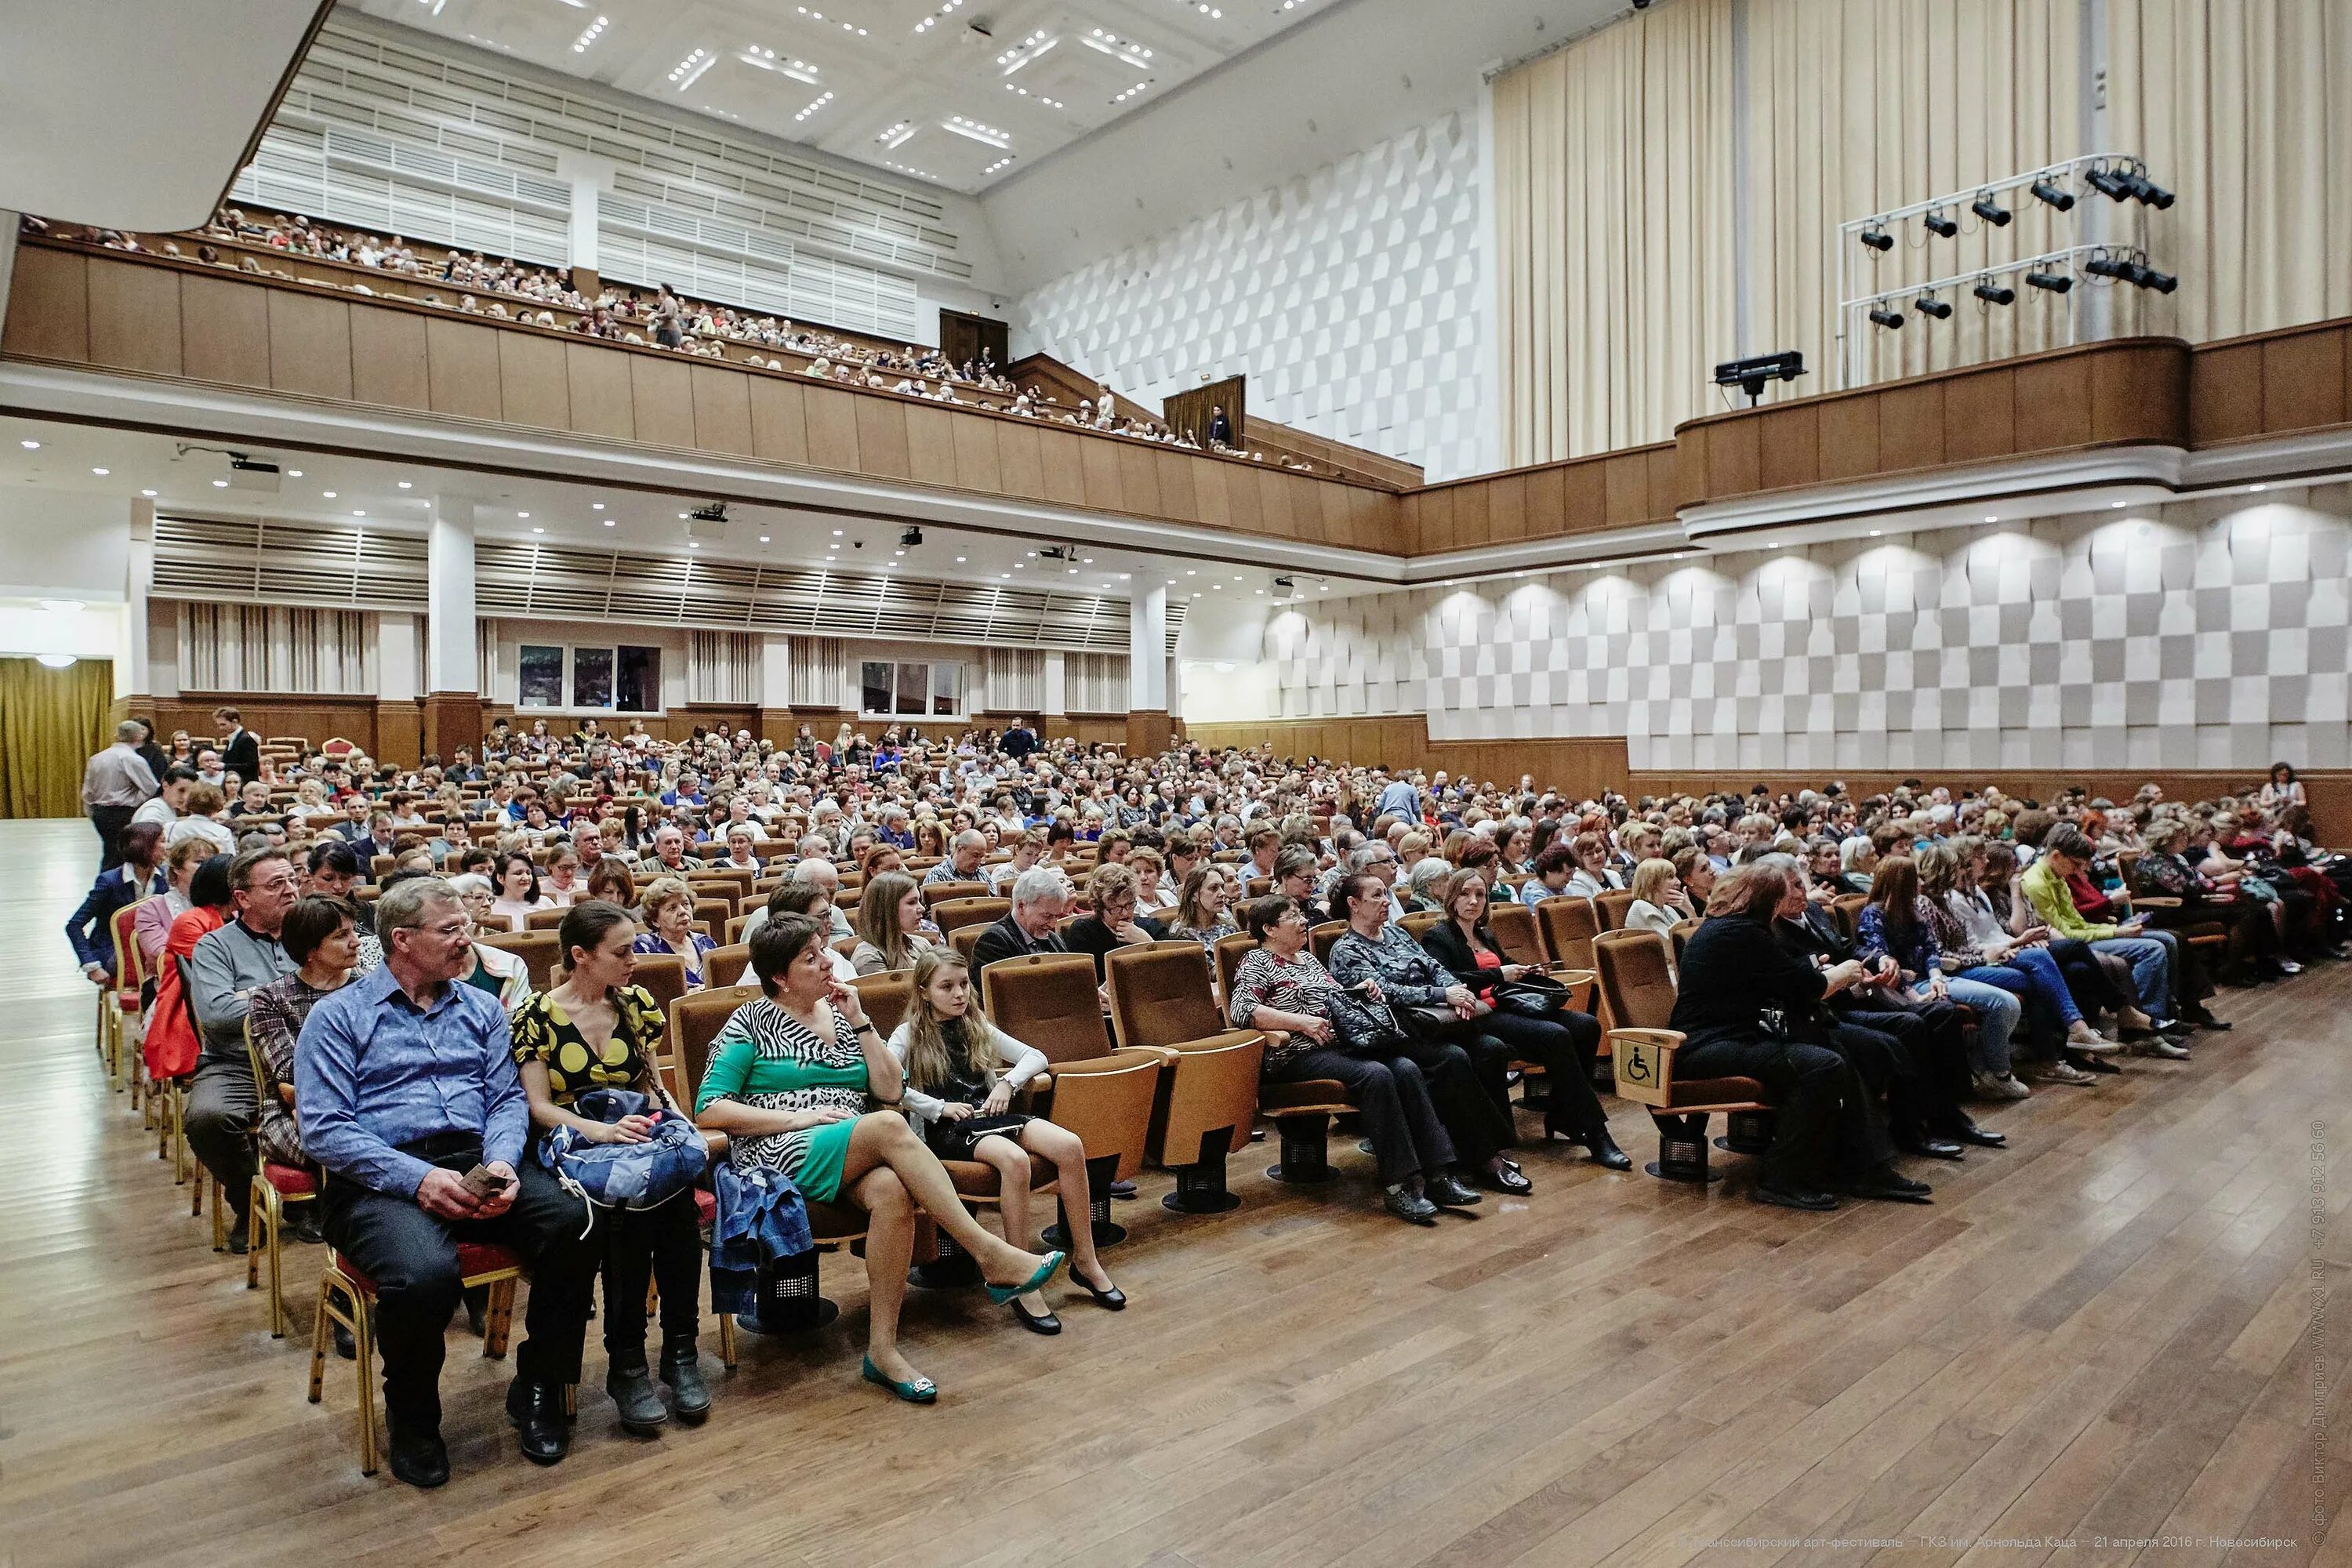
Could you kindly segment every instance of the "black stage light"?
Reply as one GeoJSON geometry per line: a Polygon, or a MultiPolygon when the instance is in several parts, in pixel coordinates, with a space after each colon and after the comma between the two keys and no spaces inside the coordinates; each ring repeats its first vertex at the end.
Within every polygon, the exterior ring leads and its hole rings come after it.
{"type": "Polygon", "coordinates": [[[2158,271],[2144,265],[2135,265],[2131,273],[2131,280],[2137,286],[2152,289],[2160,293],[2170,294],[2176,290],[2179,282],[2175,276],[2158,271]]]}
{"type": "Polygon", "coordinates": [[[1782,351],[1775,353],[1719,363],[1714,369],[1714,383],[1719,385],[1738,387],[1749,395],[1752,403],[1759,399],[1767,383],[1773,381],[1792,381],[1805,373],[1800,351],[1782,351]]]}
{"type": "Polygon", "coordinates": [[[1920,295],[1914,302],[1914,308],[1922,314],[1939,320],[1948,319],[1954,311],[1951,303],[1940,300],[1930,292],[1920,295]]]}
{"type": "Polygon", "coordinates": [[[2126,258],[2105,256],[2095,257],[2084,264],[2084,269],[2095,276],[2126,281],[2134,280],[2135,263],[2126,258]]]}
{"type": "Polygon", "coordinates": [[[2124,172],[2095,166],[2085,176],[2086,182],[2094,189],[2117,202],[2128,199],[2133,194],[2131,180],[2124,172]]]}
{"type": "Polygon", "coordinates": [[[1864,246],[1883,252],[1892,250],[1894,238],[1881,227],[1874,225],[1861,233],[1860,239],[1864,246]]]}
{"type": "Polygon", "coordinates": [[[1972,293],[1978,298],[1992,304],[2005,306],[2012,304],[2016,294],[2011,288],[1985,279],[1978,282],[1972,289],[1972,293]]]}
{"type": "Polygon", "coordinates": [[[1959,230],[1957,222],[1947,213],[1937,211],[1927,214],[1923,220],[1924,226],[1937,237],[1948,238],[1955,237],[1959,230]]]}
{"type": "Polygon", "coordinates": [[[2031,187],[2031,194],[2057,211],[2063,212],[2071,210],[2076,200],[2071,192],[2045,178],[2034,180],[2031,187]]]}
{"type": "Polygon", "coordinates": [[[1898,331],[1904,326],[1906,319],[1903,314],[1882,304],[1872,309],[1868,313],[1868,320],[1881,328],[1898,331]]]}
{"type": "Polygon", "coordinates": [[[2174,194],[2154,184],[2141,172],[2135,170],[2127,177],[2130,194],[2140,202],[2161,210],[2171,207],[2175,201],[2174,194]]]}
{"type": "Polygon", "coordinates": [[[1970,211],[1981,220],[1995,226],[2006,226],[2011,222],[2012,213],[1998,205],[1989,192],[1979,195],[1971,204],[1970,211]]]}
{"type": "Polygon", "coordinates": [[[2036,270],[2025,274],[2025,280],[2029,286],[2061,295],[2067,293],[2074,285],[2074,279],[2069,273],[2036,270]]]}

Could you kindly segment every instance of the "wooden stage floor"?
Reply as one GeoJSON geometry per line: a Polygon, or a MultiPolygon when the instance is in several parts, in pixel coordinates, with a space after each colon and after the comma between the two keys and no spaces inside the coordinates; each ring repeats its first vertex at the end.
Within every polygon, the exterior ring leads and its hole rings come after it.
{"type": "MultiPolygon", "coordinates": [[[[2126,1077],[1985,1112],[2012,1146],[1932,1170],[1933,1206],[1861,1204],[1819,1217],[1746,1203],[1741,1172],[1706,1194],[1540,1152],[1528,1160],[1536,1194],[1415,1232],[1378,1213],[1361,1156],[1335,1142],[1345,1181],[1305,1200],[1263,1178],[1266,1144],[1234,1157],[1238,1210],[1209,1220],[1165,1214],[1158,1172],[1117,1215],[1134,1233],[1108,1260],[1135,1304],[1116,1318],[1066,1295],[1060,1339],[1023,1334],[975,1293],[911,1298],[904,1341],[945,1392],[936,1408],[907,1408],[858,1380],[863,1265],[828,1257],[823,1279],[843,1318],[803,1343],[744,1337],[741,1370],[724,1379],[705,1331],[717,1405],[708,1426],[637,1442],[616,1429],[594,1332],[574,1453],[552,1471],[522,1461],[499,1406],[509,1364],[483,1363],[459,1328],[444,1384],[455,1479],[432,1495],[358,1474],[350,1363],[331,1362],[324,1405],[305,1403],[306,1331],[273,1342],[239,1261],[217,1254],[91,1050],[93,1003],[58,930],[95,867],[86,824],[0,823],[0,951],[7,954],[0,1079],[0,1563],[408,1565],[640,1563],[1131,1565],[1863,1563],[2352,1564],[2352,1415],[2346,1412],[2352,1128],[2352,966],[2222,1000],[2236,1031],[2199,1037],[2191,1063],[2129,1062],[2126,1077]]],[[[287,1269],[297,1325],[308,1324],[318,1253],[293,1247],[287,1269]]],[[[1621,1106],[1619,1137],[1645,1159],[1655,1147],[1644,1118],[1621,1106]]]]}

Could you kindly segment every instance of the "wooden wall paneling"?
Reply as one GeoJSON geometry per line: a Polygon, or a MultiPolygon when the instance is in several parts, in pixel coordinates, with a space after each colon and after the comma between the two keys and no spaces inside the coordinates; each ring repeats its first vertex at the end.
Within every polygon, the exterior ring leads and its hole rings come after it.
{"type": "Polygon", "coordinates": [[[1651,520],[1647,457],[1638,453],[1612,455],[1601,460],[1604,490],[1604,516],[1611,526],[1620,526],[1651,520]]]}
{"type": "Polygon", "coordinates": [[[1087,440],[1074,432],[1043,426],[1038,433],[1045,497],[1055,503],[1076,506],[1087,503],[1082,449],[1087,440]]]}
{"type": "Polygon", "coordinates": [[[1560,466],[1562,531],[1572,533],[1595,531],[1609,526],[1608,496],[1604,464],[1587,459],[1560,466]]]}
{"type": "Polygon", "coordinates": [[[820,468],[856,472],[860,467],[855,412],[850,393],[812,384],[804,389],[809,462],[820,468]]]}
{"type": "Polygon", "coordinates": [[[1420,525],[1423,548],[1433,553],[1443,553],[1461,547],[1461,535],[1454,520],[1455,503],[1460,486],[1449,485],[1423,492],[1420,525]]]}
{"type": "Polygon", "coordinates": [[[645,354],[629,354],[631,394],[636,441],[654,445],[689,449],[695,446],[694,411],[688,363],[645,354]]]}
{"type": "MultiPolygon", "coordinates": [[[[688,365],[695,446],[701,450],[749,457],[756,454],[751,426],[749,386],[754,377],[745,372],[706,363],[696,363],[688,365]]],[[[898,449],[899,468],[892,471],[899,477],[905,477],[904,431],[900,426],[898,449]]]]}
{"type": "Polygon", "coordinates": [[[1156,448],[1131,441],[1118,441],[1116,446],[1118,460],[1121,493],[1120,510],[1131,514],[1151,517],[1162,516],[1160,499],[1156,448]]]}
{"type": "Polygon", "coordinates": [[[2263,429],[2263,380],[2264,345],[2259,342],[2238,342],[2198,350],[2192,356],[2190,373],[2191,444],[2204,446],[2258,436],[2263,429]]]}
{"type": "Polygon", "coordinates": [[[426,326],[426,319],[414,312],[392,309],[355,309],[351,311],[352,395],[357,401],[373,405],[424,411],[431,409],[426,326]]]}
{"type": "Polygon", "coordinates": [[[2040,449],[2048,450],[2087,446],[2093,439],[2090,368],[2085,358],[2077,354],[2027,361],[2013,367],[2014,403],[2019,428],[2035,432],[2040,449]]]}
{"type": "Polygon", "coordinates": [[[1234,531],[1255,534],[1265,530],[1263,498],[1255,470],[1242,462],[1219,463],[1225,471],[1230,525],[1234,531]]]}
{"type": "Polygon", "coordinates": [[[910,478],[922,482],[952,488],[958,481],[953,429],[959,416],[944,408],[923,405],[907,409],[907,441],[910,478]]]}
{"type": "Polygon", "coordinates": [[[332,295],[311,296],[278,289],[269,292],[268,312],[271,376],[273,389],[349,402],[352,393],[352,348],[349,322],[352,306],[332,295]]]}
{"type": "Polygon", "coordinates": [[[1827,482],[1855,479],[1878,471],[1882,447],[1879,400],[1867,395],[1832,397],[1819,405],[1819,479],[1827,482]]]}
{"type": "Polygon", "coordinates": [[[575,432],[622,440],[635,438],[635,418],[628,355],[590,342],[575,342],[563,344],[570,428],[575,432]]]}
{"type": "Polygon", "coordinates": [[[1293,510],[1295,478],[1281,471],[1259,467],[1255,472],[1260,520],[1260,531],[1265,536],[1294,541],[1300,537],[1298,523],[1293,510]]]}
{"type": "Polygon", "coordinates": [[[1231,492],[1227,483],[1229,465],[1205,460],[1194,468],[1196,500],[1200,523],[1208,527],[1229,530],[1234,527],[1231,492]]]}
{"type": "Polygon", "coordinates": [[[1041,429],[1030,421],[1016,420],[998,423],[996,432],[1001,483],[1004,494],[1034,500],[1044,498],[1045,494],[1041,429]]]}
{"type": "Polygon", "coordinates": [[[954,417],[953,434],[958,483],[964,488],[990,493],[999,493],[1002,483],[1002,465],[998,447],[996,421],[982,415],[956,414],[954,417]]]}
{"type": "Polygon", "coordinates": [[[433,413],[491,421],[500,418],[499,329],[456,320],[428,319],[426,322],[428,388],[433,413]]]}
{"type": "Polygon", "coordinates": [[[1115,511],[1123,510],[1123,488],[1117,446],[1112,438],[1078,436],[1085,496],[1083,503],[1092,508],[1115,511]]]}
{"type": "MultiPolygon", "coordinates": [[[[1353,544],[1349,493],[1352,487],[1335,484],[1318,486],[1316,497],[1319,511],[1314,536],[1318,542],[1328,545],[1344,547],[1353,544]]],[[[1401,526],[1407,550],[1412,550],[1413,534],[1401,526]]]]}
{"type": "Polygon", "coordinates": [[[1881,468],[1889,471],[1922,468],[1944,463],[1945,386],[1939,380],[1918,384],[1891,385],[1876,395],[1880,407],[1881,468]]]}
{"type": "Polygon", "coordinates": [[[373,696],[293,695],[253,692],[184,691],[179,697],[154,700],[152,710],[164,740],[179,729],[199,736],[214,736],[213,710],[223,704],[238,708],[247,727],[258,734],[302,735],[315,746],[335,737],[346,738],[372,756],[378,756],[377,700],[373,696]]]}
{"type": "Polygon", "coordinates": [[[810,463],[804,391],[800,384],[770,377],[751,377],[749,389],[754,455],[761,458],[794,464],[810,463]]]}
{"type": "Polygon", "coordinates": [[[1490,542],[1511,542],[1529,539],[1528,476],[1521,473],[1505,473],[1495,476],[1486,486],[1487,507],[1486,536],[1490,542]]]}
{"type": "Polygon", "coordinates": [[[1675,435],[1675,492],[1677,505],[1701,502],[1708,497],[1709,454],[1714,432],[1712,425],[1697,424],[1678,427],[1675,435]]]}
{"type": "Polygon", "coordinates": [[[521,331],[498,332],[500,365],[499,386],[503,421],[541,429],[565,431],[572,429],[570,382],[564,342],[521,331]]]}
{"type": "Polygon", "coordinates": [[[912,477],[905,405],[879,397],[867,396],[855,398],[861,472],[902,479],[912,477]]]}
{"type": "Polygon", "coordinates": [[[1361,487],[1348,487],[1351,521],[1352,543],[1359,549],[1396,552],[1405,548],[1397,514],[1397,498],[1386,492],[1361,487]]]}
{"type": "Polygon", "coordinates": [[[1531,540],[1556,536],[1571,531],[1567,510],[1567,473],[1559,465],[1549,465],[1528,472],[1524,488],[1524,538],[1531,540]]]}
{"type": "Polygon", "coordinates": [[[1670,520],[1675,517],[1678,508],[1675,443],[1658,443],[1641,450],[1645,458],[1650,519],[1670,520]]]}
{"type": "Polygon", "coordinates": [[[375,749],[373,754],[381,762],[411,767],[422,764],[422,706],[416,700],[379,700],[375,705],[375,749]]]}
{"type": "Polygon", "coordinates": [[[2174,445],[2185,439],[2185,420],[2179,417],[2179,384],[2185,368],[2185,350],[2171,349],[2169,345],[2119,345],[2084,357],[2089,374],[2092,425],[2090,439],[2100,444],[2169,437],[2174,445]]]}
{"type": "Polygon", "coordinates": [[[178,376],[182,371],[181,276],[176,272],[148,266],[100,263],[89,268],[87,283],[89,312],[89,352],[90,363],[154,374],[178,376]]]}
{"type": "Polygon", "coordinates": [[[9,291],[0,305],[5,315],[5,332],[0,332],[0,353],[79,363],[87,363],[91,350],[89,327],[90,258],[36,246],[22,246],[16,252],[9,291]]]}
{"type": "Polygon", "coordinates": [[[1706,426],[1705,494],[1712,498],[1751,494],[1762,487],[1762,463],[1760,447],[1763,421],[1759,416],[1706,426]]]}
{"type": "Polygon", "coordinates": [[[2341,328],[2282,334],[2263,342],[2262,428],[2266,435],[2310,429],[2343,424],[2352,414],[2347,407],[2347,334],[2341,328]]]}
{"type": "Polygon", "coordinates": [[[1761,489],[1770,490],[1819,482],[1821,459],[1820,408],[1808,403],[1776,407],[1758,421],[1759,437],[1758,480],[1761,489]]]}
{"type": "MultiPolygon", "coordinates": [[[[1200,461],[1184,453],[1153,447],[1152,454],[1156,467],[1160,514],[1172,520],[1188,523],[1199,521],[1194,478],[1200,461]]],[[[1327,530],[1321,536],[1328,542],[1338,542],[1338,538],[1327,530]]]]}
{"type": "Polygon", "coordinates": [[[2015,406],[2016,379],[2008,367],[1990,367],[1952,380],[1947,385],[1944,407],[1944,449],[1947,460],[1957,463],[1980,461],[2007,456],[2020,450],[2021,444],[2015,406]]]}

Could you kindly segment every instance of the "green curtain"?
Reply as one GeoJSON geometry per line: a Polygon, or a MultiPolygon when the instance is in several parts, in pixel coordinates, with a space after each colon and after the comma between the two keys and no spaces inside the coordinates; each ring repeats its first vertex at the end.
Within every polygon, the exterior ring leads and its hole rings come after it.
{"type": "Polygon", "coordinates": [[[0,818],[70,817],[81,815],[79,791],[86,760],[107,743],[108,721],[113,696],[112,660],[83,658],[63,669],[48,668],[31,658],[0,658],[0,818]]]}

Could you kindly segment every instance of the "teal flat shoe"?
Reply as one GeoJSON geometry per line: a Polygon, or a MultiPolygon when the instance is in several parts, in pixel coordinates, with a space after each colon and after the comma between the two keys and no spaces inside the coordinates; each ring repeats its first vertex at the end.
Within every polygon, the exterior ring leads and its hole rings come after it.
{"type": "Polygon", "coordinates": [[[996,1304],[1004,1304],[1016,1297],[1042,1288],[1061,1268],[1066,1255],[1059,1250],[1047,1254],[1045,1260],[1025,1282],[1011,1286],[986,1285],[985,1289],[992,1301],[996,1304]]]}
{"type": "Polygon", "coordinates": [[[869,1357],[864,1358],[862,1374],[866,1380],[889,1389],[900,1399],[912,1404],[928,1405],[935,1403],[938,1393],[937,1385],[928,1377],[919,1376],[909,1383],[898,1383],[886,1376],[875,1364],[869,1357]]]}

